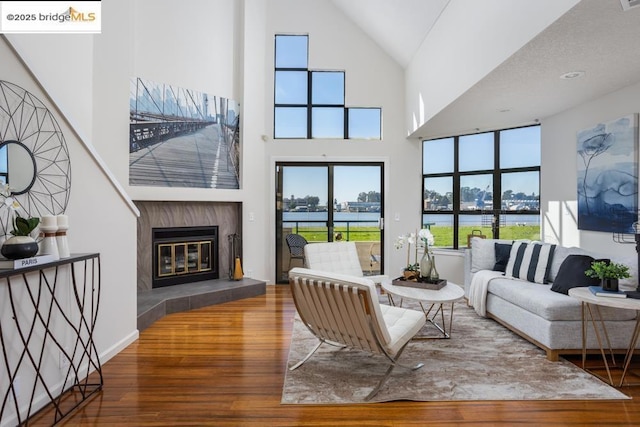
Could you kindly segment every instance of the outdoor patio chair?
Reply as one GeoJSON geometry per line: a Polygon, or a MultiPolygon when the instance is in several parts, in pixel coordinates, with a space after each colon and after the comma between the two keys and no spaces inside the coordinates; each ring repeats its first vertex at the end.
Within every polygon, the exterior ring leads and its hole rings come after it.
{"type": "Polygon", "coordinates": [[[369,272],[372,276],[374,265],[378,264],[377,265],[379,270],[382,257],[381,252],[380,242],[373,242],[370,247],[369,254],[369,272]]]}
{"type": "Polygon", "coordinates": [[[307,240],[300,234],[288,234],[285,239],[289,250],[289,262],[288,269],[291,270],[291,264],[292,260],[297,259],[302,261],[302,265],[305,266],[305,258],[304,247],[308,244],[307,240]]]}

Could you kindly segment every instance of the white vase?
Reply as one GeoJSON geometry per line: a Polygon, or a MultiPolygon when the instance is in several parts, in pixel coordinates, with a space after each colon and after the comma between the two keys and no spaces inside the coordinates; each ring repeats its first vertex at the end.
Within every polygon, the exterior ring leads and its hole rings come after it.
{"type": "Polygon", "coordinates": [[[56,233],[58,229],[56,218],[55,216],[45,215],[41,219],[39,229],[44,235],[44,236],[40,244],[40,249],[39,253],[42,255],[51,255],[55,260],[60,259],[56,237],[56,233]]]}
{"type": "Polygon", "coordinates": [[[438,281],[439,279],[439,274],[436,268],[436,259],[435,255],[432,256],[431,265],[431,270],[429,278],[433,281],[438,281]]]}
{"type": "Polygon", "coordinates": [[[69,226],[68,221],[68,217],[65,215],[57,215],[57,223],[58,229],[56,233],[56,239],[60,258],[66,258],[70,257],[70,251],[68,243],[67,233],[69,226]]]}

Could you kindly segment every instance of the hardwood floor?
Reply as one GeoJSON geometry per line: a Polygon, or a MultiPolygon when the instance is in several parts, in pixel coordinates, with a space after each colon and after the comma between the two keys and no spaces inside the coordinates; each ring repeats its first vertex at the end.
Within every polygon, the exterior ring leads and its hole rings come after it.
{"type": "MultiPolygon", "coordinates": [[[[634,399],[625,401],[545,401],[399,402],[341,406],[280,405],[281,392],[288,353],[294,308],[288,286],[268,286],[266,295],[170,315],[160,320],[141,333],[140,339],[102,366],[105,384],[103,391],[59,424],[65,426],[88,425],[147,426],[296,426],[311,425],[318,426],[487,425],[512,424],[547,425],[640,425],[640,386],[622,388],[634,399]]],[[[43,412],[30,425],[51,424],[52,414],[43,412]]]]}

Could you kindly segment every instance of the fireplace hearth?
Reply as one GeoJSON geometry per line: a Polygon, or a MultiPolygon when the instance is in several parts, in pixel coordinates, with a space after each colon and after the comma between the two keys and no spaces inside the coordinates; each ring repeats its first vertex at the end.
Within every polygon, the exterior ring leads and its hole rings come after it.
{"type": "Polygon", "coordinates": [[[214,279],[219,278],[218,247],[218,226],[194,226],[192,227],[165,227],[152,229],[153,260],[152,275],[152,287],[155,288],[214,279]]]}

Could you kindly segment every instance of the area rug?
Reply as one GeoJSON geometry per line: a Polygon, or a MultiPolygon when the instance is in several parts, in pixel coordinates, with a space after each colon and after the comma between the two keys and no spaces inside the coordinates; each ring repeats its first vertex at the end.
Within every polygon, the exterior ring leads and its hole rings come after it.
{"type": "MultiPolygon", "coordinates": [[[[415,371],[397,367],[376,396],[368,402],[381,402],[402,400],[419,401],[520,400],[559,400],[630,399],[626,395],[565,360],[550,362],[543,351],[492,320],[480,317],[462,301],[455,305],[451,339],[415,340],[409,343],[399,361],[407,366],[424,361],[425,366],[415,371]]],[[[384,357],[353,350],[342,350],[325,343],[304,365],[293,371],[286,370],[281,404],[339,404],[362,403],[384,374],[388,365],[384,357]]],[[[301,360],[318,342],[296,315],[294,322],[287,368],[301,360]]],[[[420,334],[437,336],[438,331],[428,322],[420,334]]]]}

